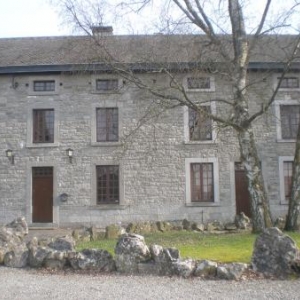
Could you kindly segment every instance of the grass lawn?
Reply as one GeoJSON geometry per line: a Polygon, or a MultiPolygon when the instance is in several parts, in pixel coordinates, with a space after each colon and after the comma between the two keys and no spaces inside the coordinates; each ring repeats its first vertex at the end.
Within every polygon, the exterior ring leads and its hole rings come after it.
{"type": "MultiPolygon", "coordinates": [[[[248,263],[250,262],[254,243],[256,235],[248,233],[204,234],[198,232],[176,231],[171,231],[173,232],[155,233],[144,236],[147,245],[156,244],[166,247],[174,247],[180,250],[181,258],[206,259],[222,262],[243,262],[248,263]]],[[[108,240],[104,238],[103,240],[92,242],[78,243],[77,250],[79,251],[85,248],[96,248],[108,250],[113,255],[116,242],[115,239],[108,240]]],[[[295,241],[300,248],[300,233],[288,233],[295,241]]]]}

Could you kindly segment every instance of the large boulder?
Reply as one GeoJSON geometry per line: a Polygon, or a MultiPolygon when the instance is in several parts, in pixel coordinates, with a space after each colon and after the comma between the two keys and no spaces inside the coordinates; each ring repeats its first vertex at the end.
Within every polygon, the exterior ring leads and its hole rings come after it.
{"type": "Polygon", "coordinates": [[[20,217],[14,220],[10,223],[5,226],[8,230],[12,232],[13,235],[17,236],[22,240],[28,233],[28,226],[26,221],[24,217],[20,217]]]}
{"type": "Polygon", "coordinates": [[[254,249],[252,256],[252,266],[254,270],[265,274],[278,276],[279,277],[284,277],[289,274],[293,273],[292,266],[299,255],[299,251],[296,244],[287,234],[283,234],[278,228],[274,227],[266,229],[262,234],[260,234],[257,238],[255,242],[254,249]]]}
{"type": "Polygon", "coordinates": [[[27,250],[23,241],[24,237],[28,234],[28,227],[26,221],[24,217],[21,217],[4,226],[0,227],[0,264],[6,264],[10,266],[16,265],[16,267],[20,267],[20,265],[25,264],[27,254],[25,253],[27,250]],[[6,256],[7,252],[9,255],[6,256]]]}
{"type": "Polygon", "coordinates": [[[15,268],[23,268],[27,266],[28,262],[28,253],[29,253],[25,243],[23,243],[13,247],[13,249],[7,252],[4,256],[4,257],[3,261],[5,266],[15,268]]]}
{"type": "Polygon", "coordinates": [[[103,272],[110,272],[115,271],[116,267],[115,268],[115,263],[111,254],[105,250],[97,249],[86,249],[78,253],[70,253],[68,258],[71,265],[73,269],[90,270],[95,270],[103,272]]]}
{"type": "Polygon", "coordinates": [[[142,262],[148,261],[151,257],[149,249],[147,245],[145,244],[144,237],[136,234],[124,234],[118,239],[115,249],[115,259],[117,271],[125,273],[138,273],[138,264],[142,262]]]}
{"type": "Polygon", "coordinates": [[[159,275],[166,275],[170,276],[174,274],[179,273],[180,266],[175,267],[175,265],[180,259],[180,254],[178,249],[172,248],[163,248],[162,246],[158,245],[152,245],[151,244],[150,249],[151,256],[154,261],[155,266],[159,275]]]}

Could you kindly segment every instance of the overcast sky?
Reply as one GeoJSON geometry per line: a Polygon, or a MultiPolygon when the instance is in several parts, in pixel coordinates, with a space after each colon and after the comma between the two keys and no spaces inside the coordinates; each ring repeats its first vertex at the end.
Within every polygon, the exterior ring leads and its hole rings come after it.
{"type": "MultiPolygon", "coordinates": [[[[61,24],[61,20],[54,7],[49,4],[48,0],[0,0],[0,38],[13,37],[40,36],[44,36],[67,35],[71,34],[71,30],[61,24]]],[[[141,24],[148,16],[156,17],[155,11],[147,11],[145,15],[141,19],[136,21],[131,16],[131,20],[134,20],[134,32],[139,33],[143,32],[142,27],[136,26],[136,24],[141,24]]],[[[114,27],[116,29],[115,33],[121,33],[122,34],[128,32],[128,30],[124,32],[125,24],[124,20],[118,20],[114,27]]],[[[265,0],[251,0],[250,4],[252,8],[258,8],[264,5],[265,0]]],[[[287,2],[291,3],[295,0],[274,0],[274,4],[276,4],[276,12],[280,12],[281,10],[277,5],[287,3],[287,2]]],[[[293,25],[299,27],[299,14],[293,25]]],[[[159,0],[153,3],[162,3],[163,0],[159,0]]],[[[113,3],[116,0],[108,0],[109,3],[113,3]]]]}
{"type": "Polygon", "coordinates": [[[70,33],[67,29],[60,26],[60,20],[53,7],[47,4],[47,0],[0,0],[0,38],[7,37],[41,36],[64,35],[70,33]]]}

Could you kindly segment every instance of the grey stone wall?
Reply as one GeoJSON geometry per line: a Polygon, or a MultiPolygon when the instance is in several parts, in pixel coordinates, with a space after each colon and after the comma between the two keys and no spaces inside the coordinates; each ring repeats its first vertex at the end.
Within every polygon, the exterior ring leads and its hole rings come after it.
{"type": "MultiPolygon", "coordinates": [[[[0,223],[6,223],[21,215],[25,215],[28,223],[32,224],[31,168],[35,166],[54,166],[54,224],[64,226],[83,224],[88,225],[92,224],[101,226],[112,223],[147,220],[165,220],[188,219],[198,221],[220,220],[231,221],[235,216],[234,162],[239,160],[239,152],[234,132],[230,129],[217,128],[217,139],[215,143],[191,144],[184,142],[184,111],[182,107],[170,110],[150,120],[144,125],[137,129],[140,120],[146,110],[155,108],[152,104],[153,97],[125,82],[119,94],[98,94],[93,92],[92,82],[94,77],[87,74],[63,75],[48,76],[56,79],[59,86],[57,93],[50,95],[36,95],[29,92],[32,76],[17,76],[13,79],[18,83],[18,88],[12,89],[12,76],[0,76],[0,155],[0,223]],[[186,181],[185,158],[210,158],[218,157],[219,175],[219,201],[218,205],[190,206],[186,205],[186,181]],[[113,163],[120,164],[122,197],[120,206],[96,206],[95,165],[113,163]],[[120,107],[120,142],[110,146],[106,144],[102,146],[93,142],[93,115],[97,106],[111,107],[111,105],[120,107]],[[54,147],[33,147],[29,142],[31,138],[30,121],[32,108],[55,108],[58,136],[54,147]],[[5,151],[9,148],[15,151],[15,164],[13,167],[5,156],[5,151]],[[74,159],[71,165],[64,151],[68,148],[74,149],[74,159]],[[67,203],[61,203],[58,196],[66,192],[69,196],[67,203]]],[[[280,204],[278,157],[293,155],[294,143],[276,143],[276,122],[271,108],[270,112],[255,122],[255,131],[266,184],[269,193],[271,206],[274,216],[283,215],[288,207],[280,204]]],[[[272,87],[272,78],[268,78],[265,82],[258,80],[259,86],[252,89],[250,99],[250,110],[254,111],[260,108],[260,104],[270,92],[272,87]]],[[[223,79],[215,77],[216,91],[208,93],[196,93],[194,98],[209,99],[230,98],[231,88],[223,79]]],[[[278,99],[289,97],[297,99],[298,93],[288,95],[280,93],[278,99]]],[[[217,112],[222,114],[226,108],[217,102],[217,112]]],[[[164,82],[166,78],[158,77],[159,82],[164,82]]],[[[263,75],[253,74],[256,79],[263,75]]]]}

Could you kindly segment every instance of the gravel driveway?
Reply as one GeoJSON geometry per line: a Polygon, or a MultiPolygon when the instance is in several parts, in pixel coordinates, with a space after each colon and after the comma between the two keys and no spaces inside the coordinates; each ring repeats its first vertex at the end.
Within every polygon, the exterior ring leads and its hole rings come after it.
{"type": "Polygon", "coordinates": [[[159,300],[164,299],[183,299],[187,300],[194,299],[237,299],[241,300],[248,299],[300,299],[300,280],[281,281],[273,280],[225,281],[212,281],[196,279],[186,279],[162,277],[142,276],[101,275],[73,274],[53,274],[42,271],[18,269],[13,269],[4,267],[0,267],[0,299],[10,300],[13,299],[20,300],[51,299],[78,299],[82,300],[87,299],[126,299],[130,300],[139,299],[155,299],[159,300]]]}

